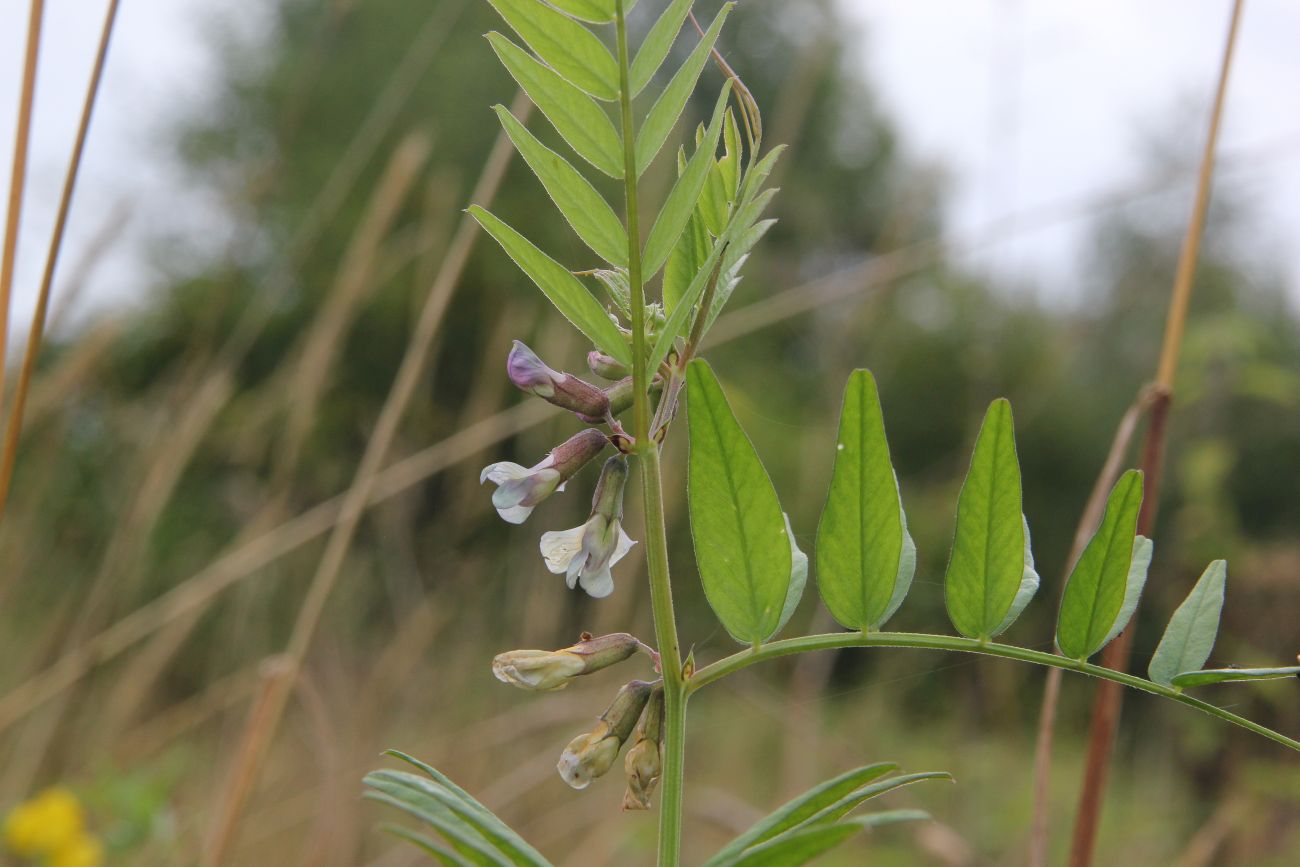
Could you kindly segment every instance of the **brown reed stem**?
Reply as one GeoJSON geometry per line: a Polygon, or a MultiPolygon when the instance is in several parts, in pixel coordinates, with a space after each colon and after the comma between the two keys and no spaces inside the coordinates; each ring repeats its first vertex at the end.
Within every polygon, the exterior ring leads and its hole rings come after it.
{"type": "MultiPolygon", "coordinates": [[[[106,11],[96,55],[87,89],[77,132],[69,162],[43,272],[22,365],[4,436],[3,449],[0,453],[0,521],[3,517],[16,460],[25,406],[45,327],[54,276],[65,233],[68,218],[119,6],[121,0],[110,0],[106,11]]],[[[0,337],[0,383],[3,379],[4,340],[0,337]]]]}
{"type": "MultiPolygon", "coordinates": [[[[1212,183],[1216,148],[1244,0],[1234,0],[1212,111],[1201,161],[1195,199],[1178,262],[1154,386],[1155,395],[1144,440],[1142,462],[1146,491],[1138,520],[1137,533],[1151,537],[1158,508],[1169,412],[1212,183]]],[[[1097,833],[1112,756],[1114,736],[1122,704],[1122,693],[1110,683],[1104,683],[1094,695],[1087,759],[1069,859],[1070,867],[1090,867],[1093,861],[1097,833]]],[[[1131,652],[1133,628],[1127,629],[1103,651],[1102,665],[1122,672],[1127,669],[1131,652]]]]}
{"type": "MultiPolygon", "coordinates": [[[[1029,867],[1046,867],[1050,827],[1050,776],[1054,735],[1062,676],[1061,669],[1052,668],[1048,671],[1040,712],[1035,751],[1034,778],[1034,806],[1028,862],[1029,867]]],[[[1153,390],[1144,389],[1122,417],[1103,466],[1097,477],[1076,529],[1060,585],[1062,590],[1089,539],[1100,523],[1109,491],[1117,478],[1139,422],[1149,409],[1154,397],[1153,390]]]]}
{"type": "Polygon", "coordinates": [[[29,14],[25,56],[12,160],[3,249],[0,255],[0,399],[5,391],[5,368],[8,346],[9,314],[16,263],[17,245],[25,186],[27,162],[44,7],[44,0],[32,0],[29,14]]]}
{"type": "MultiPolygon", "coordinates": [[[[214,838],[204,855],[203,864],[218,867],[223,861],[285,710],[289,694],[299,674],[369,499],[434,345],[441,322],[479,232],[476,221],[465,214],[428,295],[398,371],[350,487],[343,500],[338,523],[333,528],[299,613],[284,655],[288,674],[270,684],[265,713],[251,716],[229,791],[218,813],[214,838]]],[[[503,130],[495,142],[471,198],[476,202],[488,202],[495,196],[513,153],[513,146],[503,130]]],[[[515,97],[512,113],[526,119],[532,105],[521,92],[515,97]]]]}

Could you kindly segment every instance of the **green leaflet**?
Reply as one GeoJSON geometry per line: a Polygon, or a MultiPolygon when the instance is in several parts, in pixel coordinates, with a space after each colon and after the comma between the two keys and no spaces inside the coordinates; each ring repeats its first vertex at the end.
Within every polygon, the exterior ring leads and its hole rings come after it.
{"type": "Polygon", "coordinates": [[[702,865],[702,867],[716,867],[728,863],[746,849],[760,844],[807,822],[824,810],[836,804],[843,798],[885,775],[898,770],[897,763],[883,762],[857,768],[818,784],[775,810],[728,843],[725,847],[702,865]]]}
{"type": "Polygon", "coordinates": [[[731,88],[729,81],[723,88],[716,104],[708,130],[670,192],[647,237],[643,254],[643,279],[650,280],[664,264],[700,199],[702,189],[713,162],[713,153],[716,148],[721,129],[721,119],[731,88]]]}
{"type": "Polygon", "coordinates": [[[623,159],[621,139],[609,117],[601,107],[587,95],[499,33],[491,32],[486,37],[506,69],[574,151],[593,166],[610,177],[621,179],[623,175],[623,159]]]}
{"type": "MultiPolygon", "coordinates": [[[[1117,481],[1111,492],[1100,524],[1080,556],[1066,583],[1062,596],[1057,631],[1057,645],[1064,656],[1083,661],[1098,651],[1124,624],[1117,624],[1128,594],[1131,566],[1134,560],[1136,527],[1143,496],[1143,481],[1141,471],[1129,470],[1117,481]]],[[[1145,580],[1145,569],[1139,579],[1145,580]]]]}
{"type": "MultiPolygon", "coordinates": [[[[551,5],[575,18],[592,23],[607,23],[614,20],[616,14],[615,5],[615,0],[547,0],[551,5]]],[[[625,12],[630,10],[633,2],[627,2],[625,12]]]]}
{"type": "Polygon", "coordinates": [[[727,221],[729,209],[732,203],[728,196],[727,183],[718,162],[715,160],[706,178],[697,211],[704,219],[706,227],[714,237],[720,235],[727,221]]]}
{"type": "Polygon", "coordinates": [[[559,311],[602,350],[624,364],[631,364],[631,356],[628,345],[607,313],[575,276],[494,215],[477,205],[472,205],[468,210],[486,231],[493,236],[507,253],[543,292],[559,311]]]}
{"type": "Polygon", "coordinates": [[[828,826],[815,826],[798,830],[750,850],[734,860],[727,863],[728,867],[798,867],[837,846],[866,827],[864,823],[852,821],[828,826]]]}
{"type": "Polygon", "coordinates": [[[617,100],[619,91],[619,67],[609,50],[590,30],[566,15],[538,0],[487,0],[543,62],[568,81],[591,96],[608,101],[617,100]]]}
{"type": "Polygon", "coordinates": [[[566,161],[539,141],[503,106],[497,104],[494,108],[510,138],[566,220],[587,246],[613,266],[627,266],[628,241],[625,229],[608,203],[581,174],[566,161]]]}
{"type": "Polygon", "coordinates": [[[531,867],[549,867],[549,863],[521,837],[475,800],[463,798],[452,789],[435,780],[431,780],[404,771],[378,770],[366,776],[366,783],[377,789],[382,784],[389,786],[384,791],[396,797],[404,797],[391,789],[394,785],[405,790],[406,797],[427,796],[449,810],[455,817],[478,833],[505,858],[503,863],[531,867]]]}
{"type": "Polygon", "coordinates": [[[676,339],[684,334],[688,320],[694,307],[700,300],[707,287],[709,281],[715,277],[725,248],[723,240],[715,242],[708,256],[698,270],[683,296],[675,303],[648,356],[646,369],[648,378],[657,369],[661,361],[666,358],[676,339]]]}
{"type": "Polygon", "coordinates": [[[1102,647],[1114,639],[1128,624],[1135,610],[1145,583],[1153,552],[1153,541],[1143,536],[1137,536],[1134,540],[1123,602],[1114,623],[1102,642],[1102,647]]]}
{"type": "Polygon", "coordinates": [[[724,156],[718,160],[719,170],[723,178],[727,200],[734,202],[739,198],[743,147],[738,124],[733,113],[729,108],[724,123],[723,139],[724,145],[724,156]]]}
{"type": "Polygon", "coordinates": [[[646,36],[631,65],[630,72],[630,90],[633,97],[640,93],[658,70],[671,48],[692,6],[693,0],[673,0],[656,21],[646,36]]]}
{"type": "Polygon", "coordinates": [[[630,318],[630,289],[628,273],[625,269],[619,268],[614,270],[604,269],[597,269],[592,274],[603,287],[616,307],[625,315],[630,318]]]}
{"type": "Polygon", "coordinates": [[[473,864],[488,867],[510,867],[513,863],[487,841],[473,828],[453,814],[443,804],[431,797],[400,783],[378,777],[376,772],[366,776],[362,782],[373,791],[365,793],[366,798],[398,809],[422,821],[443,836],[456,852],[473,864]]]}
{"type": "Polygon", "coordinates": [[[1202,670],[1185,672],[1172,677],[1171,686],[1182,688],[1230,682],[1280,679],[1300,677],[1300,666],[1270,668],[1235,668],[1202,670]]]}
{"type": "Polygon", "coordinates": [[[384,825],[383,830],[418,847],[431,856],[440,864],[446,867],[474,867],[476,862],[461,856],[443,846],[427,836],[403,827],[395,825],[384,825]]]}
{"type": "Polygon", "coordinates": [[[959,633],[971,638],[989,639],[1006,629],[1029,601],[1039,582],[1033,567],[1028,530],[1022,514],[1021,476],[1016,453],[1011,407],[1004,398],[993,401],[981,426],[970,467],[959,497],[954,540],[945,579],[945,597],[950,618],[959,633]]]}
{"type": "Polygon", "coordinates": [[[779,633],[785,626],[796,609],[802,597],[807,581],[809,562],[807,554],[800,550],[790,523],[788,514],[784,514],[786,532],[790,543],[792,566],[789,584],[780,619],[773,634],[779,633]]]}
{"type": "Polygon", "coordinates": [[[1177,675],[1200,670],[1211,653],[1216,637],[1224,596],[1226,577],[1226,560],[1215,560],[1208,566],[1186,599],[1173,614],[1149,664],[1148,673],[1152,681],[1169,687],[1177,675]]]}
{"type": "Polygon", "coordinates": [[[884,825],[930,819],[930,814],[921,810],[893,810],[877,812],[843,822],[844,816],[871,798],[923,780],[953,780],[946,772],[911,773],[855,789],[831,803],[826,802],[846,790],[846,777],[862,776],[860,769],[825,783],[791,802],[734,840],[706,863],[706,867],[736,867],[740,864],[769,864],[773,867],[805,863],[826,849],[819,848],[820,844],[834,845],[835,836],[820,836],[813,832],[836,828],[877,828],[884,825]],[[754,830],[768,825],[761,835],[754,835],[754,830]],[[800,805],[792,812],[791,805],[800,805]],[[779,815],[780,823],[772,822],[779,815]]]}
{"type": "Polygon", "coordinates": [[[952,776],[946,772],[919,772],[888,778],[860,788],[842,797],[834,803],[823,808],[807,820],[809,824],[821,824],[837,822],[868,800],[898,789],[918,782],[941,779],[952,781],[952,776]]]}
{"type": "MultiPolygon", "coordinates": [[[[635,151],[638,177],[648,168],[682,113],[688,99],[696,84],[724,22],[735,3],[727,3],[720,9],[704,36],[680,69],[676,72],[663,92],[649,110],[638,132],[635,151]]],[[[709,138],[716,143],[717,135],[712,133],[709,138]]]]}
{"type": "Polygon", "coordinates": [[[735,209],[722,236],[713,242],[706,259],[696,270],[689,286],[679,299],[673,303],[667,323],[661,331],[648,358],[647,371],[653,371],[666,356],[676,339],[684,334],[689,317],[712,279],[720,254],[723,258],[713,302],[709,310],[702,333],[707,333],[735,286],[739,268],[743,265],[745,254],[776,221],[764,220],[751,225],[744,221],[756,219],[777,190],[761,190],[761,184],[770,172],[783,147],[779,147],[764,157],[746,177],[741,204],[735,209]]]}
{"type": "MultiPolygon", "coordinates": [[[[707,333],[729,300],[739,281],[739,271],[752,248],[775,223],[775,219],[757,220],[764,210],[778,192],[778,188],[761,189],[758,183],[750,184],[747,180],[745,192],[731,219],[733,243],[728,248],[723,267],[723,277],[717,289],[705,323],[704,333],[707,333]]],[[[772,165],[767,159],[779,155],[782,149],[778,148],[764,160],[768,169],[761,174],[765,178],[772,165]]]]}
{"type": "Polygon", "coordinates": [[[783,515],[774,487],[753,446],[736,419],[709,364],[697,359],[688,364],[688,504],[698,569],[708,601],[724,627],[740,643],[756,645],[770,637],[778,628],[791,578],[792,558],[783,515]]]}
{"type": "Polygon", "coordinates": [[[878,629],[896,610],[911,583],[915,566],[915,549],[907,532],[897,481],[891,462],[876,383],[868,370],[855,370],[844,390],[831,485],[818,528],[816,544],[818,588],[829,610],[840,624],[852,630],[878,629]]]}
{"type": "Polygon", "coordinates": [[[698,209],[690,217],[685,228],[669,256],[665,266],[662,291],[665,311],[671,314],[701,269],[709,254],[712,243],[698,209]]]}

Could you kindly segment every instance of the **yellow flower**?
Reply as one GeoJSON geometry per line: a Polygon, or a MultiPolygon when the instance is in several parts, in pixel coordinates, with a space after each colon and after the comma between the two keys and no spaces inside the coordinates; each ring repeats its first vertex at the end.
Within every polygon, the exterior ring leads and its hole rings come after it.
{"type": "Polygon", "coordinates": [[[98,839],[88,834],[83,834],[64,844],[53,852],[46,863],[46,867],[100,867],[103,862],[103,848],[98,839]]]}
{"type": "Polygon", "coordinates": [[[61,849],[76,843],[83,837],[84,817],[81,805],[74,795],[66,789],[55,786],[14,808],[5,819],[2,835],[8,848],[16,854],[24,856],[52,855],[61,849]]]}

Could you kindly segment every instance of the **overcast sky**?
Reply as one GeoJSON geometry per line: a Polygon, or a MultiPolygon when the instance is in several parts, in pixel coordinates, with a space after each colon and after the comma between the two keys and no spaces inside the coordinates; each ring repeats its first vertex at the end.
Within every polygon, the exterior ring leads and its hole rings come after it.
{"type": "MultiPolygon", "coordinates": [[[[1148,185],[1151,142],[1180,143],[1192,154],[1200,147],[1230,10],[1230,0],[906,0],[840,0],[864,33],[856,55],[912,152],[948,173],[950,222],[958,237],[978,238],[980,227],[1023,213],[1012,243],[978,247],[966,261],[1063,303],[1077,303],[1090,220],[1054,216],[1082,209],[1045,207],[1148,185]]],[[[183,188],[158,141],[177,111],[203,98],[213,73],[211,23],[236,7],[213,0],[124,0],[60,273],[68,275],[91,239],[111,226],[125,226],[84,290],[83,309],[130,303],[150,280],[142,243],[162,230],[210,233],[210,204],[183,188]]],[[[1300,300],[1300,247],[1293,240],[1300,225],[1300,115],[1294,110],[1300,64],[1300,4],[1290,0],[1249,0],[1246,9],[1222,136],[1223,182],[1255,209],[1260,249],[1283,263],[1300,300]]],[[[47,0],[46,29],[15,305],[15,328],[26,326],[103,8],[103,0],[47,0]]],[[[6,193],[28,0],[0,0],[0,196],[6,193]]],[[[245,26],[255,26],[264,0],[243,0],[238,9],[245,26]]],[[[1190,180],[1167,195],[1177,201],[1190,201],[1190,180]]]]}

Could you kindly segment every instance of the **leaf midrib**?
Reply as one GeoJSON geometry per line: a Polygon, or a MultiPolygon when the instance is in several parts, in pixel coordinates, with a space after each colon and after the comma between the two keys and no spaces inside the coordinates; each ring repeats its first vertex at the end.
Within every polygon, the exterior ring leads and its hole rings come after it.
{"type": "MultiPolygon", "coordinates": [[[[756,608],[758,602],[750,549],[741,516],[740,503],[730,461],[731,453],[723,439],[718,421],[719,408],[714,400],[712,392],[706,399],[708,406],[711,432],[722,458],[723,470],[725,478],[745,570],[745,577],[749,592],[751,625],[758,633],[761,618],[756,608]]],[[[747,636],[750,641],[762,640],[762,636],[755,637],[747,636]]]]}
{"type": "MultiPolygon", "coordinates": [[[[1122,511],[1119,516],[1108,528],[1105,515],[1101,527],[1108,530],[1102,561],[1092,588],[1087,627],[1084,634],[1085,654],[1091,655],[1093,645],[1098,639],[1094,639],[1094,629],[1098,613],[1098,607],[1107,567],[1110,563],[1117,538],[1123,538],[1119,532],[1119,526],[1122,520],[1127,525],[1122,511]]],[[[1131,485],[1130,481],[1129,490],[1125,490],[1119,504],[1127,506],[1127,500],[1130,495],[1131,485]]],[[[1127,574],[1128,566],[1126,563],[1124,579],[1127,585],[1127,574]]],[[[1107,632],[1113,623],[1113,618],[1112,623],[1104,625],[1107,632]]],[[[1132,544],[1129,548],[1131,561],[1132,544]]],[[[1103,631],[1101,638],[1105,636],[1103,631]]]]}

